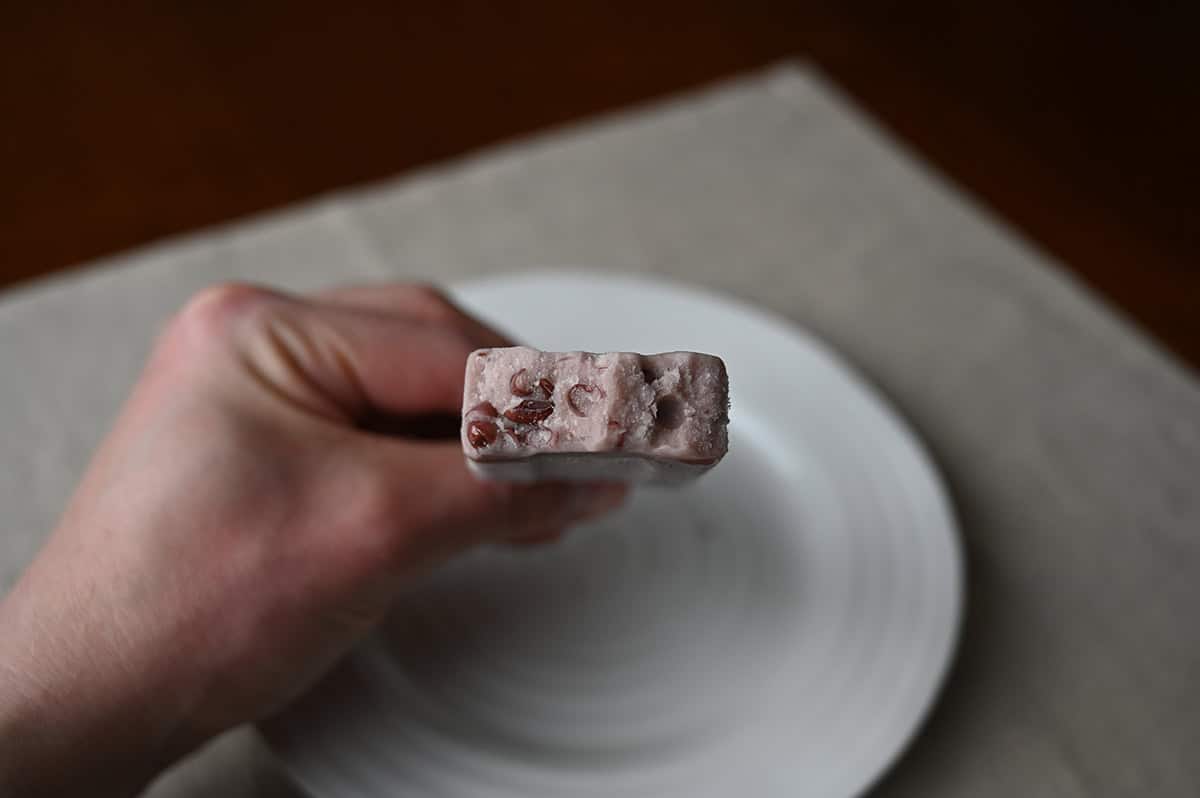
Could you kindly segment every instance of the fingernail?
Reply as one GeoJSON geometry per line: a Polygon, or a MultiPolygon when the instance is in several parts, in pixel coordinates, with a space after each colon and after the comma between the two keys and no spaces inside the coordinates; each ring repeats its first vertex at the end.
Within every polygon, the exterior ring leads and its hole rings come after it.
{"type": "Polygon", "coordinates": [[[573,492],[568,503],[567,514],[570,519],[576,521],[592,518],[604,514],[617,508],[624,502],[628,494],[628,486],[621,484],[603,484],[599,485],[580,486],[573,492]]]}

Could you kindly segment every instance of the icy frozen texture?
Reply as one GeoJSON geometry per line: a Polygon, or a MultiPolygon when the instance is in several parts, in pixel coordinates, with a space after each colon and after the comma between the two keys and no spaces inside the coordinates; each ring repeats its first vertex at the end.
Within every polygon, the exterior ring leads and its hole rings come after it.
{"type": "Polygon", "coordinates": [[[503,479],[615,479],[637,481],[674,481],[703,472],[720,460],[727,450],[728,388],[725,364],[716,356],[687,352],[642,355],[631,353],[544,352],[524,347],[479,349],[468,358],[464,392],[462,437],[465,454],[483,475],[503,479]]]}

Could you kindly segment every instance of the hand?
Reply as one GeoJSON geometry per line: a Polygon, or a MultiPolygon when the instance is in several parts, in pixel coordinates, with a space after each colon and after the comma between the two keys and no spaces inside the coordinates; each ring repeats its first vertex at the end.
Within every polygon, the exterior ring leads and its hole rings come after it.
{"type": "Polygon", "coordinates": [[[247,286],[222,286],[200,294],[170,322],[111,434],[98,451],[59,526],[0,608],[0,794],[62,794],[85,784],[87,795],[135,792],[164,765],[224,729],[273,714],[303,690],[379,620],[407,577],[479,542],[552,540],[569,524],[615,507],[624,498],[621,486],[508,485],[477,482],[465,468],[459,442],[384,437],[363,428],[373,420],[459,411],[465,357],[475,348],[508,343],[427,288],[408,286],[349,289],[306,300],[247,286]]]}

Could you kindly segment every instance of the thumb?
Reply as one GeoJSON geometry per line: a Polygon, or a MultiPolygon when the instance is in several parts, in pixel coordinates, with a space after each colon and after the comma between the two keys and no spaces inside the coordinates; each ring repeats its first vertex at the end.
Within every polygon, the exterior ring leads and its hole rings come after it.
{"type": "Polygon", "coordinates": [[[398,516],[407,519],[403,549],[421,558],[428,555],[444,556],[477,543],[545,537],[574,523],[600,516],[619,507],[627,497],[628,486],[617,483],[506,483],[481,480],[469,471],[459,443],[371,439],[368,445],[387,451],[380,452],[392,465],[380,464],[399,481],[395,497],[406,506],[397,509],[398,516]]]}

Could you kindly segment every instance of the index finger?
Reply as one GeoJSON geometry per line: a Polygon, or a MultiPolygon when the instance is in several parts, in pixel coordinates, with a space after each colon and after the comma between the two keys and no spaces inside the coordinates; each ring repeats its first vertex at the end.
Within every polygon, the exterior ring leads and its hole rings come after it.
{"type": "Polygon", "coordinates": [[[315,300],[322,304],[395,315],[410,320],[451,326],[463,333],[477,348],[506,347],[516,345],[512,339],[462,310],[442,290],[427,284],[383,283],[375,285],[365,284],[349,285],[326,290],[315,295],[315,300]]]}
{"type": "Polygon", "coordinates": [[[459,442],[395,441],[365,441],[360,456],[391,484],[385,494],[391,506],[386,515],[405,519],[397,552],[406,560],[434,560],[478,543],[502,541],[548,535],[576,522],[612,511],[626,499],[628,486],[610,483],[500,483],[480,480],[468,470],[459,442]]]}

